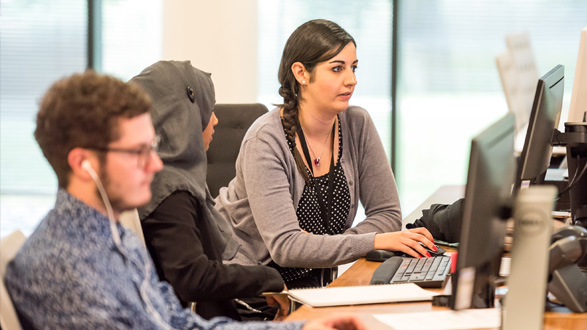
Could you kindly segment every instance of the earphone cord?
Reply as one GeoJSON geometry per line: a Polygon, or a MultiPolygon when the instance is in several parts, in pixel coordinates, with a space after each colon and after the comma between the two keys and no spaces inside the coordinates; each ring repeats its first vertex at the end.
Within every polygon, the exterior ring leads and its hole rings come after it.
{"type": "MultiPolygon", "coordinates": [[[[113,239],[117,248],[122,256],[133,263],[133,259],[128,257],[124,251],[121,244],[120,234],[115,222],[112,208],[107,195],[100,179],[92,169],[86,169],[96,184],[104,205],[105,205],[111,229],[113,239]]],[[[148,298],[147,291],[147,286],[150,281],[151,268],[149,263],[147,260],[144,264],[145,268],[145,276],[140,286],[140,296],[145,303],[148,313],[154,316],[156,322],[165,328],[171,330],[177,330],[165,322],[162,318],[158,311],[152,306],[152,304],[148,298]]]]}
{"type": "Polygon", "coordinates": [[[113,239],[117,247],[121,250],[121,241],[119,232],[115,224],[113,212],[112,208],[107,195],[99,177],[96,174],[94,170],[90,168],[86,168],[86,169],[96,184],[102,200],[106,208],[111,230],[113,239]]]}

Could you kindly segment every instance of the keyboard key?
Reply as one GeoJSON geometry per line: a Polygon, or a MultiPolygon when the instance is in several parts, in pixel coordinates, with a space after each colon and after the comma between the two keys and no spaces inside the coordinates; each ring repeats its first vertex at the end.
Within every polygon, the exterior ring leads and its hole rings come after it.
{"type": "Polygon", "coordinates": [[[421,258],[413,258],[405,257],[393,276],[392,275],[390,283],[403,283],[407,282],[414,283],[423,287],[438,288],[442,287],[444,280],[448,274],[448,270],[450,269],[450,258],[446,256],[435,256],[437,257],[421,258]]]}

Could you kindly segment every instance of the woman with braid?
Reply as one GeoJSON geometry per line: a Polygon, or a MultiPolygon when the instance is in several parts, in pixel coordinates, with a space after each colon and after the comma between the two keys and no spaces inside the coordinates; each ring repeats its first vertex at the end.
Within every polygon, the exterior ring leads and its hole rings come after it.
{"type": "Polygon", "coordinates": [[[284,49],[278,74],[283,104],[263,116],[252,125],[244,138],[236,165],[237,174],[227,187],[222,188],[216,200],[216,207],[233,225],[235,240],[241,245],[238,254],[227,262],[252,265],[268,265],[278,269],[288,288],[323,286],[329,282],[328,271],[333,267],[364,257],[368,251],[375,249],[402,251],[415,257],[429,255],[419,242],[434,250],[433,238],[424,227],[401,232],[401,211],[394,177],[377,131],[367,111],[359,107],[348,105],[357,82],[355,74],[358,64],[355,41],[347,32],[335,23],[325,20],[311,20],[298,27],[289,38],[284,49]],[[360,201],[365,208],[366,218],[355,227],[351,228],[360,201]]]}

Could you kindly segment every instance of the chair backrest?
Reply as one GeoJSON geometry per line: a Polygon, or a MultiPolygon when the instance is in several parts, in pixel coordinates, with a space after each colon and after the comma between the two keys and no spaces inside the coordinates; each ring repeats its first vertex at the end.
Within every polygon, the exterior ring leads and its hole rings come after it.
{"type": "Polygon", "coordinates": [[[2,329],[11,330],[21,330],[22,328],[19,321],[11,299],[4,284],[4,279],[7,265],[15,256],[22,245],[26,240],[25,235],[20,231],[15,231],[10,234],[1,240],[0,245],[0,273],[1,277],[0,286],[0,325],[2,329]]]}
{"type": "Polygon", "coordinates": [[[120,215],[119,220],[122,225],[133,230],[141,240],[145,244],[144,234],[143,233],[141,224],[138,212],[136,208],[132,210],[125,211],[120,215]]]}
{"type": "Polygon", "coordinates": [[[217,196],[220,188],[226,186],[236,175],[235,163],[238,156],[241,144],[246,132],[252,123],[260,116],[268,112],[267,106],[257,103],[255,104],[216,104],[214,111],[219,121],[218,125],[215,128],[214,138],[207,152],[207,183],[213,197],[217,196]]]}

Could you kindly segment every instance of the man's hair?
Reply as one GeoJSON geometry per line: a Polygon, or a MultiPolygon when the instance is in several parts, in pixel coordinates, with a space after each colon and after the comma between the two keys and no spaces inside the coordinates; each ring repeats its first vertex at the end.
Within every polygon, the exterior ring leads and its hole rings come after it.
{"type": "Polygon", "coordinates": [[[91,69],[86,72],[72,75],[56,82],[51,86],[42,99],[37,117],[37,124],[34,135],[44,155],[56,173],[60,188],[67,188],[71,171],[68,161],[68,155],[71,150],[77,147],[88,148],[92,147],[105,148],[112,142],[120,138],[119,125],[119,118],[130,118],[149,112],[151,108],[150,97],[139,88],[111,76],[98,74],[91,69]]]}

